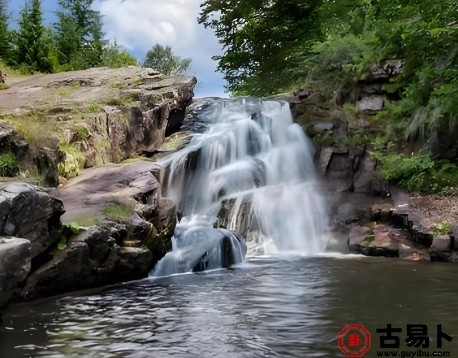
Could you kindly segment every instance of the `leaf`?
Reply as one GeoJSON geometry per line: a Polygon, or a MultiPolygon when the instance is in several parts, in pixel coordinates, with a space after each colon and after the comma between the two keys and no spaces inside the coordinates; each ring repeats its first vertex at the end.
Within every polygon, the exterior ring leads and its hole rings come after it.
{"type": "Polygon", "coordinates": [[[80,225],[79,227],[78,223],[74,222],[70,222],[70,223],[66,225],[70,231],[71,229],[71,231],[76,234],[80,232],[81,230],[80,225]]]}
{"type": "Polygon", "coordinates": [[[68,241],[65,235],[62,235],[59,240],[58,245],[57,243],[57,248],[60,250],[64,250],[68,247],[67,242],[68,241]]]}

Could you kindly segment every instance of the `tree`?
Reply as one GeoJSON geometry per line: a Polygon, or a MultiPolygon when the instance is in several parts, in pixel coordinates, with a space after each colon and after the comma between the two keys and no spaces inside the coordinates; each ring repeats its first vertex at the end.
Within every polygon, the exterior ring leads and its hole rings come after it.
{"type": "Polygon", "coordinates": [[[104,48],[102,58],[102,65],[114,68],[117,68],[130,65],[137,66],[138,62],[136,58],[131,55],[126,49],[119,45],[114,40],[114,43],[108,45],[104,48]]]}
{"type": "Polygon", "coordinates": [[[159,44],[156,44],[147,52],[145,60],[142,65],[144,67],[149,67],[154,69],[166,75],[177,75],[185,73],[189,67],[192,60],[189,58],[182,58],[173,54],[171,46],[163,46],[159,44]]]}
{"type": "Polygon", "coordinates": [[[56,31],[56,40],[59,53],[59,60],[61,64],[66,65],[66,69],[82,69],[90,67],[99,66],[102,62],[102,57],[103,49],[106,43],[102,29],[102,17],[100,12],[90,9],[94,0],[58,0],[59,9],[56,13],[59,20],[54,26],[56,31]]]}
{"type": "Polygon", "coordinates": [[[22,67],[29,72],[52,72],[52,63],[49,57],[50,45],[46,37],[47,33],[46,29],[43,25],[43,18],[40,0],[30,0],[21,11],[21,16],[19,22],[19,29],[12,37],[13,42],[12,51],[12,57],[10,60],[14,65],[22,67]]]}
{"type": "Polygon", "coordinates": [[[291,83],[295,75],[293,69],[298,66],[306,55],[313,41],[321,37],[320,24],[317,17],[319,6],[322,2],[318,0],[207,0],[201,6],[201,11],[198,21],[208,27],[213,29],[224,49],[223,55],[212,57],[219,62],[218,68],[224,75],[228,83],[227,87],[230,91],[240,94],[248,94],[264,95],[273,93],[291,83]]]}
{"type": "Polygon", "coordinates": [[[7,0],[0,0],[0,58],[6,59],[4,58],[6,58],[9,46],[9,37],[8,24],[9,14],[7,6],[7,0]]]}

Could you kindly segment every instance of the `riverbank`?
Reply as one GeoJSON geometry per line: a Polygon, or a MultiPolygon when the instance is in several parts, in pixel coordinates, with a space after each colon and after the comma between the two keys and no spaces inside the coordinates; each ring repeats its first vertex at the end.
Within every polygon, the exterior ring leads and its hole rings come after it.
{"type": "Polygon", "coordinates": [[[1,122],[0,151],[1,184],[0,189],[0,208],[2,220],[0,224],[0,309],[12,301],[17,302],[108,284],[145,277],[153,266],[171,247],[170,241],[176,222],[176,208],[173,202],[161,197],[160,185],[157,179],[159,169],[155,163],[141,158],[161,151],[166,138],[179,128],[184,120],[186,107],[191,103],[196,79],[192,77],[166,77],[154,70],[135,67],[117,69],[101,68],[79,71],[26,77],[10,81],[7,89],[0,91],[1,122]],[[139,157],[130,162],[124,160],[139,157]]]}

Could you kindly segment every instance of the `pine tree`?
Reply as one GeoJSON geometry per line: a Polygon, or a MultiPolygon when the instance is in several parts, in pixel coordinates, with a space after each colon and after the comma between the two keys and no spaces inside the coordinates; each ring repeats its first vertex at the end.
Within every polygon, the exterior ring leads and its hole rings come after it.
{"type": "Polygon", "coordinates": [[[56,13],[59,20],[55,25],[56,33],[56,37],[60,63],[67,65],[68,69],[82,69],[100,65],[102,62],[103,49],[106,43],[102,29],[102,18],[100,12],[90,9],[94,0],[59,0],[58,4],[60,8],[56,13]]]}
{"type": "Polygon", "coordinates": [[[9,41],[8,20],[9,16],[7,4],[7,0],[0,0],[0,58],[5,59],[7,55],[7,53],[9,46],[9,41]]]}
{"type": "Polygon", "coordinates": [[[12,38],[13,40],[12,56],[11,61],[15,66],[21,66],[29,72],[52,72],[52,63],[48,57],[49,51],[49,44],[46,38],[47,33],[46,29],[43,25],[43,18],[40,0],[30,0],[21,11],[21,17],[19,21],[19,29],[12,38]]]}

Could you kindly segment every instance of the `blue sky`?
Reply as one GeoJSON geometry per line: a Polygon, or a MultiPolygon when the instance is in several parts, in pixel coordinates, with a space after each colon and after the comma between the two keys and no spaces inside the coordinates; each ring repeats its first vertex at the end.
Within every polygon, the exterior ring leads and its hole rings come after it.
{"type": "MultiPolygon", "coordinates": [[[[197,17],[202,0],[94,0],[93,8],[103,14],[104,30],[108,38],[117,42],[125,47],[136,57],[143,60],[147,51],[155,44],[170,45],[176,54],[182,57],[191,57],[192,61],[189,73],[197,77],[198,83],[195,89],[195,96],[229,96],[224,91],[224,81],[221,73],[216,72],[217,63],[210,58],[221,53],[221,46],[218,42],[212,30],[206,29],[197,23],[197,17]]],[[[47,24],[56,20],[53,14],[57,7],[57,0],[42,0],[42,6],[47,24]]],[[[20,9],[24,6],[24,1],[18,0],[10,0],[9,6],[13,13],[13,27],[17,21],[20,9]]]]}

